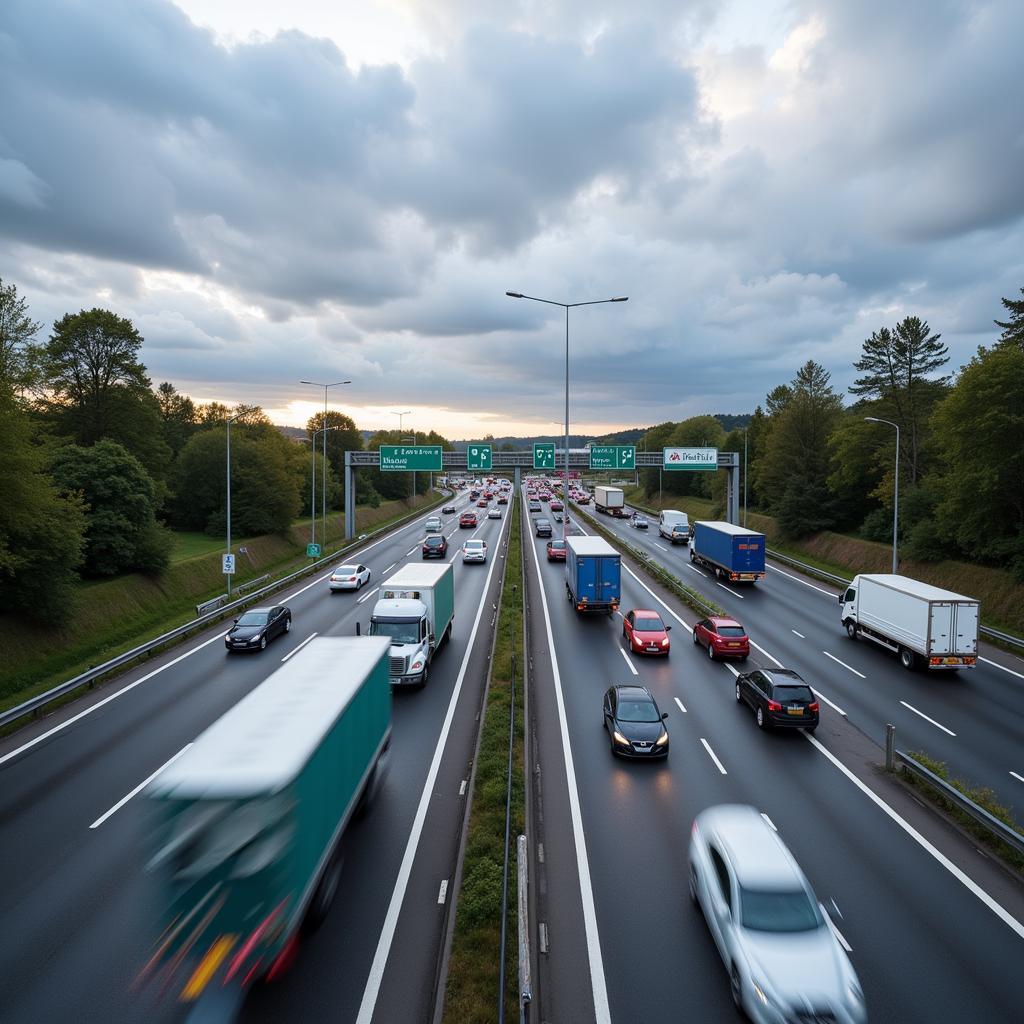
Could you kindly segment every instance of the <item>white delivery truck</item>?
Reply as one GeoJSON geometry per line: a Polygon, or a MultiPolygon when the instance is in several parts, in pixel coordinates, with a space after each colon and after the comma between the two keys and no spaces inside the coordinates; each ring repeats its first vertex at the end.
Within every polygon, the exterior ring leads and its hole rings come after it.
{"type": "Polygon", "coordinates": [[[956,669],[976,666],[980,603],[976,600],[899,575],[885,574],[862,574],[855,577],[845,592],[838,599],[842,608],[841,621],[851,639],[865,637],[897,653],[904,668],[913,669],[919,665],[932,669],[956,669]]]}
{"type": "Polygon", "coordinates": [[[390,637],[390,680],[392,685],[426,685],[430,663],[443,641],[450,637],[454,612],[454,571],[450,562],[438,563],[409,563],[402,567],[382,586],[371,616],[369,634],[390,637]]]}
{"type": "Polygon", "coordinates": [[[597,511],[617,517],[622,517],[624,513],[624,493],[621,488],[601,485],[594,487],[594,502],[597,511]]]}
{"type": "Polygon", "coordinates": [[[689,544],[689,522],[687,514],[676,510],[664,510],[660,513],[659,522],[659,532],[661,536],[668,539],[674,544],[678,543],[689,544]]]}

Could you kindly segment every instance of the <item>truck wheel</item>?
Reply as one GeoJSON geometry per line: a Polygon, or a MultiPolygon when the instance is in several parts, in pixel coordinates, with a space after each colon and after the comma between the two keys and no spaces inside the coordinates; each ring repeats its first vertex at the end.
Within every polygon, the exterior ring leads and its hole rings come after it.
{"type": "Polygon", "coordinates": [[[302,928],[304,932],[311,933],[317,930],[324,922],[336,895],[340,879],[343,862],[343,857],[340,852],[336,851],[319,882],[303,921],[302,928]]]}
{"type": "Polygon", "coordinates": [[[741,703],[742,699],[740,687],[738,681],[735,685],[735,699],[737,703],[741,703]]]}
{"type": "Polygon", "coordinates": [[[689,549],[689,557],[691,562],[695,562],[695,557],[694,550],[691,546],[689,549]]]}
{"type": "Polygon", "coordinates": [[[899,653],[900,662],[905,669],[912,670],[916,667],[917,659],[914,652],[902,646],[899,653]]]}
{"type": "Polygon", "coordinates": [[[856,641],[858,638],[858,633],[855,621],[851,619],[847,621],[845,625],[847,634],[850,639],[856,641]]]}

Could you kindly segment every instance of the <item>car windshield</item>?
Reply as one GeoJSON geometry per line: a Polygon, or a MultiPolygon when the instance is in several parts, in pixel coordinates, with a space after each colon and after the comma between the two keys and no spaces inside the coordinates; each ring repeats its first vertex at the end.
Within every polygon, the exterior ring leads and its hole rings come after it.
{"type": "Polygon", "coordinates": [[[473,540],[471,541],[467,541],[464,546],[468,550],[482,550],[484,546],[484,542],[477,540],[473,540]]]}
{"type": "Polygon", "coordinates": [[[636,631],[651,632],[660,632],[664,631],[664,626],[660,618],[653,617],[647,618],[637,618],[634,627],[636,631]]]}
{"type": "Polygon", "coordinates": [[[357,570],[355,566],[351,565],[344,565],[338,567],[335,571],[336,575],[344,576],[355,575],[357,570]]]}
{"type": "Polygon", "coordinates": [[[269,613],[265,611],[250,611],[242,615],[238,620],[237,625],[242,626],[259,626],[267,624],[269,613]]]}
{"type": "Polygon", "coordinates": [[[814,699],[811,689],[805,685],[780,685],[776,684],[773,688],[772,695],[778,702],[790,702],[799,701],[812,702],[814,699]]]}
{"type": "Polygon", "coordinates": [[[565,546],[565,541],[553,541],[548,544],[554,550],[564,550],[565,546]]]}
{"type": "Polygon", "coordinates": [[[818,929],[824,922],[817,905],[804,890],[763,891],[740,888],[740,912],[743,927],[753,930],[767,932],[802,932],[818,929]]]}
{"type": "Polygon", "coordinates": [[[418,620],[401,622],[395,621],[382,621],[372,620],[369,634],[389,637],[395,644],[413,644],[418,643],[418,620]]]}
{"type": "Polygon", "coordinates": [[[438,546],[442,546],[444,542],[444,537],[432,537],[426,539],[425,545],[432,547],[438,546]]]}
{"type": "Polygon", "coordinates": [[[719,626],[716,630],[719,636],[728,637],[742,637],[746,635],[744,629],[739,626],[719,626]]]}
{"type": "Polygon", "coordinates": [[[617,710],[618,721],[640,723],[653,723],[661,720],[656,707],[652,702],[644,700],[624,700],[619,702],[617,710]]]}

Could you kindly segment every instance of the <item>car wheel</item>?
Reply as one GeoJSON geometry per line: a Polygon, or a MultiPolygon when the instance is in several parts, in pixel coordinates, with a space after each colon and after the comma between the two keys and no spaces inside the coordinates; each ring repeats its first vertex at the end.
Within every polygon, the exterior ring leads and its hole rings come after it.
{"type": "Polygon", "coordinates": [[[363,582],[361,579],[357,579],[357,583],[356,588],[357,591],[362,588],[363,582]]]}
{"type": "Polygon", "coordinates": [[[730,972],[730,983],[731,993],[734,1004],[739,1011],[743,1014],[742,997],[742,993],[739,975],[735,966],[732,966],[730,972]]]}
{"type": "Polygon", "coordinates": [[[852,640],[857,640],[858,634],[856,623],[852,620],[848,620],[846,624],[846,630],[848,637],[852,640]]]}
{"type": "Polygon", "coordinates": [[[707,649],[708,655],[710,660],[714,660],[715,658],[713,643],[709,641],[707,649]]]}
{"type": "Polygon", "coordinates": [[[290,616],[286,619],[285,628],[286,633],[290,632],[292,625],[292,621],[290,616]]]}
{"type": "Polygon", "coordinates": [[[265,650],[267,645],[267,639],[265,635],[261,637],[260,646],[260,650],[265,650]]]}
{"type": "Polygon", "coordinates": [[[691,901],[695,907],[699,907],[698,893],[696,875],[694,870],[691,866],[689,873],[689,890],[691,901]]]}
{"type": "Polygon", "coordinates": [[[758,727],[763,730],[767,728],[767,724],[762,707],[759,706],[756,710],[756,719],[758,727]]]}
{"type": "Polygon", "coordinates": [[[899,653],[900,661],[903,667],[908,670],[913,670],[916,665],[916,657],[915,653],[907,648],[901,648],[899,653]]]}
{"type": "Polygon", "coordinates": [[[737,703],[741,703],[742,699],[740,685],[738,682],[735,685],[735,698],[737,703]]]}
{"type": "Polygon", "coordinates": [[[692,633],[692,638],[694,646],[699,646],[699,640],[698,635],[695,628],[692,633]]]}

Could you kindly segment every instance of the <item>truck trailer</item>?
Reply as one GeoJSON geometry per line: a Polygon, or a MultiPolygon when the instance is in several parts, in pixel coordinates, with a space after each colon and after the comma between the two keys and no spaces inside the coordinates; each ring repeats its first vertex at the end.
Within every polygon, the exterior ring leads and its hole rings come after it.
{"type": "Polygon", "coordinates": [[[390,643],[390,677],[392,685],[413,685],[421,687],[426,684],[433,659],[445,639],[450,639],[454,612],[454,570],[450,564],[408,563],[396,572],[381,588],[371,616],[369,635],[389,637],[390,643]]]}
{"type": "Polygon", "coordinates": [[[575,605],[577,611],[603,611],[611,615],[618,609],[621,598],[621,560],[619,552],[602,538],[590,536],[568,536],[566,540],[566,586],[569,601],[575,605]]]}
{"type": "Polygon", "coordinates": [[[594,502],[596,511],[616,517],[622,517],[625,513],[624,493],[621,488],[601,485],[594,487],[594,502]]]}
{"type": "Polygon", "coordinates": [[[976,666],[980,603],[976,600],[899,575],[887,574],[862,574],[855,577],[845,592],[839,596],[842,623],[851,639],[864,637],[898,654],[903,667],[911,670],[919,666],[941,671],[976,666]]]}
{"type": "Polygon", "coordinates": [[[735,582],[764,580],[766,574],[765,555],[765,535],[726,522],[716,521],[695,521],[689,553],[691,562],[709,569],[719,578],[735,582]]]}
{"type": "Polygon", "coordinates": [[[140,980],[172,992],[196,1014],[230,1020],[252,981],[274,976],[291,957],[301,928],[315,928],[325,917],[340,883],[342,835],[355,814],[369,803],[383,776],[391,733],[391,693],[388,681],[388,642],[372,637],[318,637],[301,649],[205,731],[149,784],[144,793],[151,819],[152,849],[148,869],[160,885],[165,909],[160,936],[140,980]]]}

